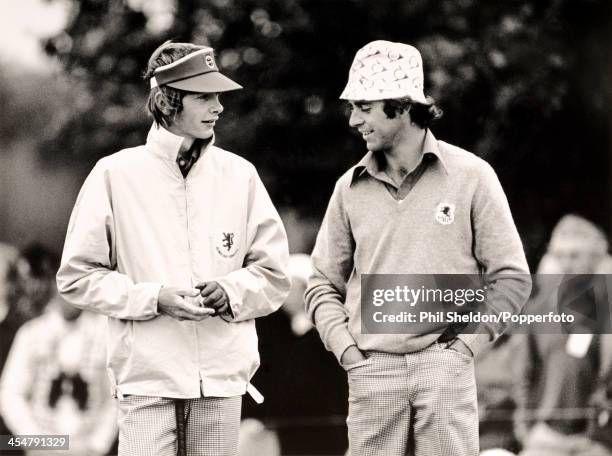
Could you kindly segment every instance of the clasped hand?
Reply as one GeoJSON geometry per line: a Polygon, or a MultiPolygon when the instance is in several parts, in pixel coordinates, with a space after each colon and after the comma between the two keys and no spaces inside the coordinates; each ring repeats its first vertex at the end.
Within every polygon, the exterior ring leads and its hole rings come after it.
{"type": "Polygon", "coordinates": [[[183,298],[188,297],[195,297],[199,295],[198,289],[188,289],[179,287],[165,286],[160,289],[158,297],[158,311],[181,321],[186,320],[200,321],[214,314],[214,309],[204,308],[190,303],[183,298]]]}
{"type": "Polygon", "coordinates": [[[229,299],[224,289],[215,281],[208,282],[201,282],[194,287],[200,290],[200,295],[202,298],[202,306],[214,310],[213,316],[225,314],[229,311],[229,299]]]}
{"type": "Polygon", "coordinates": [[[179,287],[161,287],[158,297],[158,309],[160,313],[164,313],[180,321],[187,320],[200,321],[210,316],[216,316],[228,312],[229,308],[229,300],[226,293],[220,285],[216,281],[198,283],[193,290],[179,287]],[[202,299],[199,305],[193,304],[184,299],[186,297],[196,297],[201,295],[202,299]]]}

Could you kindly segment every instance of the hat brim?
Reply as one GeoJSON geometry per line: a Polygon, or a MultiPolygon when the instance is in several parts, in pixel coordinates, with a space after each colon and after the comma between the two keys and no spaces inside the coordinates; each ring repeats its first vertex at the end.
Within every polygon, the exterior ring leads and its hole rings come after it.
{"type": "Polygon", "coordinates": [[[355,91],[351,92],[345,89],[339,97],[340,100],[355,101],[366,101],[370,102],[375,101],[382,101],[388,99],[392,99],[409,98],[412,102],[422,104],[429,106],[434,102],[424,95],[418,94],[406,94],[401,92],[395,93],[387,93],[383,98],[379,92],[374,93],[366,91],[355,91]]]}
{"type": "Polygon", "coordinates": [[[211,93],[224,92],[242,89],[243,87],[227,77],[218,72],[214,71],[194,76],[180,80],[167,83],[166,85],[180,90],[192,92],[205,93],[211,93]]]}

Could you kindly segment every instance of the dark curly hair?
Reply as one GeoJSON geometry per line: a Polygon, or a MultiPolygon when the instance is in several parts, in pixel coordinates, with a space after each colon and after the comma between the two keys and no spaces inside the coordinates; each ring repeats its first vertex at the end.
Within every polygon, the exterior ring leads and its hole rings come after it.
{"type": "Polygon", "coordinates": [[[388,118],[395,118],[396,114],[402,114],[405,110],[409,110],[411,121],[413,122],[421,128],[429,128],[433,122],[442,117],[443,113],[442,109],[439,108],[431,97],[427,97],[428,104],[417,103],[408,98],[392,99],[388,99],[384,100],[383,110],[388,118]]]}
{"type": "MultiPolygon", "coordinates": [[[[181,111],[183,98],[188,92],[163,85],[155,87],[150,90],[149,96],[147,102],[147,110],[153,117],[157,125],[168,126],[175,115],[181,111]],[[154,100],[157,92],[161,92],[171,109],[169,114],[164,113],[154,100]]],[[[169,64],[192,53],[205,48],[205,46],[201,46],[188,43],[174,43],[170,41],[166,41],[153,52],[150,58],[146,69],[143,76],[144,80],[148,83],[155,74],[155,71],[158,67],[169,64]]]]}

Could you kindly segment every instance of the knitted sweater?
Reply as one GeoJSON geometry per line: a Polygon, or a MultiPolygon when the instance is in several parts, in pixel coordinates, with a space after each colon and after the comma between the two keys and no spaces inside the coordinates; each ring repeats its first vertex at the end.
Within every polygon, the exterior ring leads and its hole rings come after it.
{"type": "MultiPolygon", "coordinates": [[[[403,200],[395,199],[387,189],[387,185],[372,174],[373,153],[369,152],[358,164],[347,171],[337,182],[318,236],[312,256],[314,271],[305,294],[307,312],[314,321],[326,347],[340,359],[346,348],[355,344],[362,350],[372,350],[393,353],[409,353],[425,348],[439,337],[438,333],[414,334],[361,334],[361,274],[510,274],[488,284],[487,302],[496,307],[491,312],[509,311],[516,313],[528,298],[531,287],[525,255],[504,192],[494,171],[485,161],[466,151],[436,139],[428,130],[423,145],[423,160],[415,172],[419,176],[403,200]]],[[[503,328],[498,325],[486,324],[475,333],[458,335],[473,350],[498,336],[503,328]]]]}

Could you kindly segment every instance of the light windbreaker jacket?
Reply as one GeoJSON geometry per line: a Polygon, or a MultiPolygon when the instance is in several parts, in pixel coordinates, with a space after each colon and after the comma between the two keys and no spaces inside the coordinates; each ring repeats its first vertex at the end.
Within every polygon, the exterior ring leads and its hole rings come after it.
{"type": "Polygon", "coordinates": [[[120,397],[126,394],[180,398],[207,396],[228,397],[245,393],[259,362],[254,318],[266,315],[279,308],[289,291],[287,238],[283,225],[253,165],[241,158],[209,143],[184,179],[175,160],[184,138],[153,126],[148,136],[146,145],[123,150],[100,160],[87,178],[80,192],[71,217],[57,280],[60,293],[71,304],[109,316],[108,367],[115,394],[120,397]],[[161,286],[194,287],[198,282],[216,280],[229,295],[232,318],[209,317],[200,322],[179,321],[157,311],[157,298],[161,286]]]}

